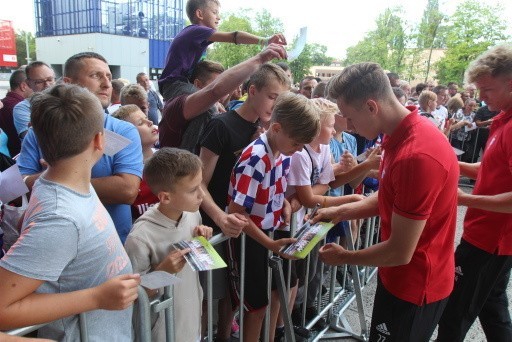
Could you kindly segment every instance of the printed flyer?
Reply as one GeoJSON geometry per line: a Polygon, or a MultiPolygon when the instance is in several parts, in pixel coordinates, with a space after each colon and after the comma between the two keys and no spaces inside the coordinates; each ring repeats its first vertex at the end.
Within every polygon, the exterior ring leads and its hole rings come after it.
{"type": "Polygon", "coordinates": [[[173,248],[182,250],[190,247],[190,252],[184,256],[191,267],[196,271],[203,271],[226,267],[228,266],[215,250],[208,240],[201,236],[200,236],[188,241],[183,241],[173,244],[173,248]]]}
{"type": "Polygon", "coordinates": [[[334,225],[333,223],[321,222],[311,225],[308,221],[295,233],[294,237],[297,241],[289,245],[282,248],[281,251],[284,254],[293,256],[300,259],[304,259],[310,252],[316,244],[322,240],[327,233],[334,225]]]}

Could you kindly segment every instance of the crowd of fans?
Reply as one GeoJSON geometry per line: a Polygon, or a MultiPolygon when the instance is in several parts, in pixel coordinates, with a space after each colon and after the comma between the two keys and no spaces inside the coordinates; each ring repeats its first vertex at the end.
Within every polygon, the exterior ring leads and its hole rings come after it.
{"type": "MultiPolygon", "coordinates": [[[[9,89],[0,109],[0,149],[3,170],[16,163],[31,197],[15,223],[19,237],[13,245],[4,245],[0,265],[0,330],[51,322],[39,330],[39,336],[57,340],[77,340],[80,334],[77,314],[85,311],[90,339],[132,341],[132,310],[141,276],[158,270],[174,274],[182,281],[174,286],[174,322],[178,341],[197,341],[204,337],[208,318],[204,309],[206,282],[203,272],[195,272],[185,260],[186,250],[173,249],[173,243],[222,233],[231,239],[214,247],[229,267],[213,271],[213,299],[218,301],[216,341],[228,341],[237,328],[236,307],[245,306],[243,341],[259,341],[266,307],[271,306],[269,341],[280,341],[285,336],[276,285],[267,296],[268,251],[285,258],[285,270],[290,269],[289,305],[296,335],[306,337],[310,332],[300,325],[303,308],[308,321],[318,315],[314,302],[323,286],[320,265],[372,265],[380,268],[369,340],[428,341],[439,322],[438,341],[461,341],[478,315],[490,341],[510,341],[512,333],[505,292],[512,264],[509,197],[512,180],[508,170],[512,157],[507,131],[512,101],[512,48],[499,47],[478,58],[468,69],[464,91],[454,81],[444,86],[421,82],[414,87],[371,62],[349,66],[328,81],[308,75],[295,86],[286,60],[285,37],[278,33],[264,39],[242,31],[218,32],[220,2],[216,0],[188,0],[187,13],[191,22],[173,41],[156,91],[147,75],[139,72],[135,81],[113,79],[106,58],[92,52],[77,53],[65,60],[62,78],[57,80],[53,68],[40,60],[12,72],[9,89]],[[324,246],[312,249],[309,267],[280,250],[294,241],[289,228],[292,212],[301,226],[309,208],[321,207],[313,221],[334,221],[324,246]],[[261,45],[262,52],[226,70],[221,64],[201,58],[212,42],[261,45]],[[457,199],[469,208],[461,249],[481,253],[475,272],[487,279],[469,286],[471,262],[458,250],[454,260],[454,235],[457,199]],[[381,243],[352,253],[343,248],[351,235],[356,246],[363,218],[381,215],[381,243]],[[460,174],[476,179],[475,196],[458,194],[459,167],[454,150],[459,152],[460,174]],[[244,303],[240,299],[241,233],[246,233],[244,303]],[[127,139],[128,145],[115,153],[105,153],[112,132],[127,139]],[[491,234],[485,231],[486,223],[502,227],[491,234]],[[500,176],[500,189],[492,181],[500,176]]],[[[156,342],[166,339],[163,316],[152,314],[152,337],[156,342]]],[[[322,330],[327,322],[320,317],[313,328],[322,330]]],[[[23,207],[19,198],[3,206],[23,207]]],[[[148,290],[148,296],[157,297],[162,293],[148,290]]]]}

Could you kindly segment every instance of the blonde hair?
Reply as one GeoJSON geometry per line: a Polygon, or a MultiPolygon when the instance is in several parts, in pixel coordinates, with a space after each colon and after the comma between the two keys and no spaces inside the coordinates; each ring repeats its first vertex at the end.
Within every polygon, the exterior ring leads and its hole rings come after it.
{"type": "Polygon", "coordinates": [[[125,121],[127,121],[131,114],[141,110],[137,105],[131,104],[127,104],[129,105],[124,105],[120,107],[113,113],[111,115],[116,118],[125,121]]]}
{"type": "Polygon", "coordinates": [[[475,60],[471,62],[465,73],[465,83],[473,83],[482,76],[487,75],[494,77],[501,76],[512,77],[512,44],[505,44],[494,47],[482,54],[475,60]]]}
{"type": "Polygon", "coordinates": [[[126,104],[128,98],[132,98],[142,100],[147,102],[148,100],[147,92],[146,91],[143,87],[138,84],[131,84],[122,88],[122,90],[120,96],[120,100],[122,105],[126,104]]]}
{"type": "Polygon", "coordinates": [[[297,143],[308,144],[318,135],[320,128],[320,122],[319,109],[313,102],[302,95],[289,92],[285,92],[277,97],[273,113],[272,111],[271,123],[279,123],[283,129],[289,136],[294,138],[297,143]]]}
{"type": "Polygon", "coordinates": [[[428,102],[432,100],[434,101],[437,100],[437,96],[434,92],[427,90],[425,90],[421,92],[418,99],[418,103],[420,107],[420,109],[427,109],[428,102]]]}
{"type": "Polygon", "coordinates": [[[328,118],[332,117],[339,112],[339,110],[336,104],[324,98],[315,98],[310,101],[318,108],[319,117],[322,122],[328,118]]]}

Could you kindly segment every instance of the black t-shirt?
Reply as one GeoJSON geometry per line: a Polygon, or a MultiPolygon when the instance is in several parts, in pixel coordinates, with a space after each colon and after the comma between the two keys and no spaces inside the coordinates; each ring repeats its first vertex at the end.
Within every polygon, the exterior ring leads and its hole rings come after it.
{"type": "Polygon", "coordinates": [[[490,111],[488,107],[489,106],[483,106],[477,110],[474,120],[485,121],[490,119],[497,115],[500,112],[498,111],[490,111]]]}
{"type": "MultiPolygon", "coordinates": [[[[224,210],[227,204],[227,194],[229,186],[230,176],[233,168],[244,148],[250,144],[253,136],[259,124],[247,121],[240,116],[235,110],[232,110],[214,117],[206,126],[199,141],[200,146],[204,147],[219,156],[216,166],[208,186],[208,189],[214,201],[220,208],[224,210]]],[[[213,221],[202,211],[203,224],[216,228],[213,221]]],[[[217,233],[220,230],[215,229],[217,233]]]]}

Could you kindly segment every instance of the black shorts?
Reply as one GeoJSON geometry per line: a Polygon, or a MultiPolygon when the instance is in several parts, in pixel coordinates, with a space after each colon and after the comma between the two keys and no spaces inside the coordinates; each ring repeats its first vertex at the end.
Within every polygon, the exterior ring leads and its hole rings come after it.
{"type": "MultiPolygon", "coordinates": [[[[229,294],[228,270],[225,268],[220,268],[212,270],[212,299],[216,300],[225,298],[229,294]]],[[[204,300],[208,300],[207,281],[207,272],[206,271],[202,272],[199,272],[200,283],[202,287],[203,291],[203,296],[204,300]]],[[[214,248],[223,260],[227,260],[227,240],[221,243],[214,246],[214,248]]]]}
{"type": "MultiPolygon", "coordinates": [[[[247,312],[257,311],[264,308],[268,305],[269,299],[267,294],[268,278],[267,274],[268,270],[268,266],[269,250],[257,242],[246,234],[245,257],[245,278],[244,307],[247,312]]],[[[234,310],[240,303],[240,257],[241,237],[237,238],[231,238],[228,243],[228,250],[230,289],[234,310]]]]}
{"type": "Polygon", "coordinates": [[[409,302],[399,299],[386,290],[379,279],[375,296],[371,325],[369,342],[395,341],[428,342],[434,331],[440,319],[447,302],[448,302],[448,297],[439,301],[419,306],[409,302]]]}
{"type": "MultiPolygon", "coordinates": [[[[283,259],[282,267],[283,269],[284,280],[285,286],[287,285],[288,275],[288,270],[290,266],[290,289],[297,285],[297,279],[296,262],[288,259],[283,259]]],[[[291,238],[291,232],[289,231],[276,230],[274,233],[274,240],[285,238],[291,238]]],[[[272,290],[277,290],[277,284],[276,279],[272,276],[272,290]]]]}

